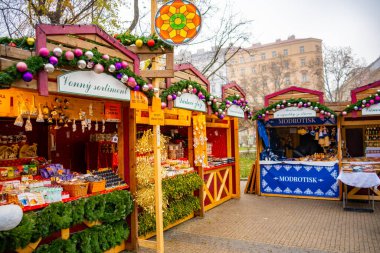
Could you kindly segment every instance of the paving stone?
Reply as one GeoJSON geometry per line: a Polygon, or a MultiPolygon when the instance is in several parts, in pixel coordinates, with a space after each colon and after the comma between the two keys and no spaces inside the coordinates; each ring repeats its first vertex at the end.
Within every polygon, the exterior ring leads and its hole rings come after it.
{"type": "MultiPolygon", "coordinates": [[[[341,201],[314,200],[256,196],[242,193],[240,199],[233,199],[207,212],[204,218],[194,218],[165,232],[165,253],[228,253],[232,252],[239,253],[270,253],[324,253],[331,252],[380,253],[380,203],[376,201],[374,213],[364,213],[343,211],[341,201]]],[[[138,253],[149,253],[155,251],[140,248],[138,253]]],[[[240,188],[244,189],[245,185],[243,183],[240,188]]]]}

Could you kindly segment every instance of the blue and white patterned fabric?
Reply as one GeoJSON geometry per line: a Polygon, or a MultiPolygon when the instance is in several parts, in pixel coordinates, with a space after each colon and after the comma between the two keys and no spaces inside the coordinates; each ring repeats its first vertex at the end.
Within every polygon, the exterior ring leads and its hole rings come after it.
{"type": "Polygon", "coordinates": [[[314,163],[312,162],[299,163],[295,162],[278,162],[260,161],[260,169],[261,193],[284,195],[304,196],[311,197],[336,198],[339,197],[339,185],[337,181],[339,170],[338,163],[325,162],[327,163],[319,162],[314,163]]]}

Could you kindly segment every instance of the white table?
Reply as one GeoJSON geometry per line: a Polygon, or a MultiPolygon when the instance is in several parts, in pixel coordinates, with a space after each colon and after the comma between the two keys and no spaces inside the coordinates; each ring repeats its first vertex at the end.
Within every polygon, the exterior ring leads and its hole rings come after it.
{"type": "Polygon", "coordinates": [[[341,181],[345,186],[344,185],[343,202],[343,208],[346,210],[353,210],[352,208],[348,207],[347,206],[347,185],[354,187],[361,188],[367,188],[368,190],[368,202],[371,208],[367,209],[359,209],[362,210],[368,210],[373,212],[374,210],[374,196],[372,192],[372,195],[370,190],[380,185],[380,180],[378,176],[375,172],[345,172],[341,171],[337,179],[341,181]]]}

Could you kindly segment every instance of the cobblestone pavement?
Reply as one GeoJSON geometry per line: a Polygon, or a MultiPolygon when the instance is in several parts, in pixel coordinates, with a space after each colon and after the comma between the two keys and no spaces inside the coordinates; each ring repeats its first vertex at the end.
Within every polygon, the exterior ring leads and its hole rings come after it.
{"type": "MultiPolygon", "coordinates": [[[[261,197],[249,194],[242,194],[240,199],[231,200],[207,212],[204,218],[194,218],[165,232],[165,252],[170,253],[228,253],[232,252],[239,253],[253,252],[294,253],[308,252],[312,253],[331,252],[341,252],[380,253],[380,203],[376,202],[375,213],[350,212],[342,210],[342,202],[338,201],[313,200],[269,197],[261,197]]],[[[140,248],[139,253],[149,253],[154,251],[140,248]]],[[[241,188],[245,189],[245,181],[241,188]]]]}

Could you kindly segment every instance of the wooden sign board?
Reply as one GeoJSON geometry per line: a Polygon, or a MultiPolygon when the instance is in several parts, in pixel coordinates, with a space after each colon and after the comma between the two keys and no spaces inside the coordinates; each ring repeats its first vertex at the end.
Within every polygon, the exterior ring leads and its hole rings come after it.
{"type": "Polygon", "coordinates": [[[163,110],[157,111],[152,111],[151,107],[149,110],[149,124],[152,125],[164,125],[165,123],[165,119],[163,110]]]}
{"type": "Polygon", "coordinates": [[[131,93],[130,108],[145,110],[148,109],[148,99],[145,94],[139,91],[132,91],[131,93]]]}

